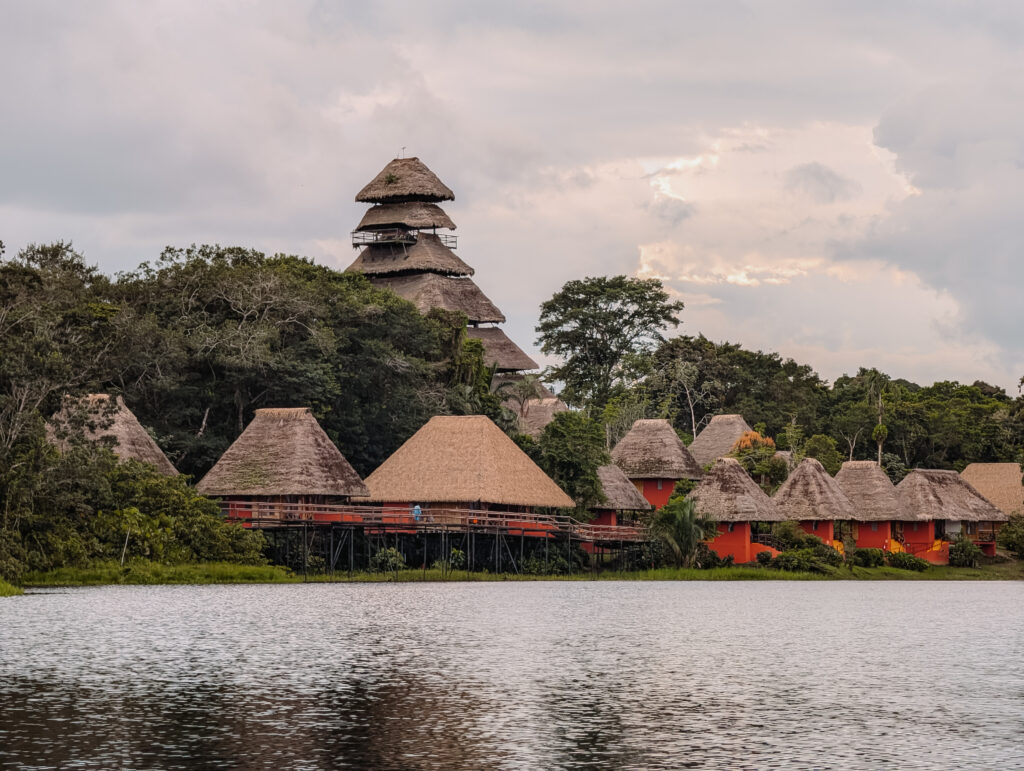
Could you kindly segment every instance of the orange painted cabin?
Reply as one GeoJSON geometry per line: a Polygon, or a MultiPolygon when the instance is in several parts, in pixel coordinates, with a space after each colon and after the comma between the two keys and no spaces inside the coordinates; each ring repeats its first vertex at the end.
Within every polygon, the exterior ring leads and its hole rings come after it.
{"type": "Polygon", "coordinates": [[[764,551],[770,552],[773,557],[777,555],[778,551],[770,547],[752,542],[751,522],[729,522],[717,524],[718,535],[707,545],[721,558],[732,556],[735,562],[739,564],[755,561],[757,553],[764,551]]]}
{"type": "Polygon", "coordinates": [[[659,509],[667,503],[673,492],[675,485],[675,480],[669,479],[637,479],[632,480],[634,484],[644,497],[654,508],[659,509]]]}
{"type": "Polygon", "coordinates": [[[856,548],[873,548],[889,550],[892,529],[890,521],[860,522],[855,523],[854,534],[856,548]]]}
{"type": "Polygon", "coordinates": [[[803,520],[798,523],[800,528],[806,533],[818,537],[826,544],[831,545],[835,537],[835,533],[834,522],[830,520],[803,520]]]}

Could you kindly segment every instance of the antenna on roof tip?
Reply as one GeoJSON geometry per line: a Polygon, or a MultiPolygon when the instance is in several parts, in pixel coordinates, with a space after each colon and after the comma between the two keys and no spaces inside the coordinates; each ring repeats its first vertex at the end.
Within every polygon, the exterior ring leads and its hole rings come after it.
{"type": "Polygon", "coordinates": [[[404,158],[404,154],[406,147],[407,146],[402,146],[401,149],[399,156],[399,158],[404,158]]]}

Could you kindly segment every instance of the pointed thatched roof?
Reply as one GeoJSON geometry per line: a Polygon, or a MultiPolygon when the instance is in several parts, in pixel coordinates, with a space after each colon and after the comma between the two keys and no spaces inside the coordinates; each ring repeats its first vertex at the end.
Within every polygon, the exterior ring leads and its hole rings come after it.
{"type": "Polygon", "coordinates": [[[900,521],[903,517],[895,488],[889,478],[875,461],[848,461],[843,463],[835,478],[844,493],[854,506],[856,511],[855,520],[863,522],[894,520],[900,521]]]}
{"type": "Polygon", "coordinates": [[[505,322],[505,317],[500,311],[469,277],[453,277],[430,273],[418,273],[409,275],[390,275],[373,277],[372,282],[375,286],[387,288],[416,305],[420,312],[426,314],[431,308],[442,308],[446,310],[463,312],[471,323],[492,322],[505,322]]]}
{"type": "Polygon", "coordinates": [[[741,415],[735,414],[713,416],[708,425],[701,431],[688,448],[691,454],[700,466],[704,467],[718,459],[729,454],[737,440],[745,433],[752,431],[741,415]]]}
{"type": "Polygon", "coordinates": [[[701,469],[666,419],[642,419],[634,422],[633,426],[612,450],[611,457],[630,479],[701,479],[701,469]]]}
{"type": "Polygon", "coordinates": [[[47,437],[62,450],[67,448],[68,433],[80,428],[85,438],[90,441],[101,441],[111,437],[115,442],[111,449],[122,460],[134,460],[152,465],[159,472],[167,476],[176,476],[178,472],[160,448],[119,396],[113,397],[107,394],[90,394],[82,397],[67,399],[59,412],[53,416],[47,425],[47,437]]]}
{"type": "Polygon", "coordinates": [[[414,158],[395,159],[388,163],[380,173],[356,195],[355,201],[370,203],[394,203],[415,201],[428,202],[437,202],[447,200],[454,200],[454,194],[429,168],[418,159],[414,158]]]}
{"type": "Polygon", "coordinates": [[[231,497],[303,495],[366,496],[368,491],[356,472],[323,430],[308,408],[273,408],[256,410],[254,418],[197,486],[199,492],[206,495],[231,497]]]}
{"type": "Polygon", "coordinates": [[[746,522],[751,521],[775,522],[787,519],[776,507],[772,501],[754,481],[735,458],[724,457],[718,460],[703,477],[700,483],[688,496],[696,501],[697,511],[702,515],[718,522],[746,522]]]}
{"type": "Polygon", "coordinates": [[[486,416],[438,416],[431,419],[365,480],[373,502],[469,504],[479,502],[503,506],[520,506],[566,508],[576,505],[525,453],[486,416]]]}
{"type": "Polygon", "coordinates": [[[489,367],[495,367],[499,371],[517,371],[538,369],[537,363],[524,352],[498,327],[467,327],[467,337],[474,339],[479,339],[483,343],[485,364],[489,367]]]}
{"type": "Polygon", "coordinates": [[[627,511],[645,511],[651,509],[651,505],[644,497],[619,467],[613,464],[598,467],[597,472],[606,501],[593,507],[597,509],[627,511]]]}
{"type": "Polygon", "coordinates": [[[947,470],[928,470],[914,469],[895,488],[906,520],[913,521],[947,520],[958,521],[1005,521],[1008,517],[981,494],[956,472],[947,470]]]}
{"type": "Polygon", "coordinates": [[[856,518],[856,510],[853,504],[844,493],[836,480],[828,474],[818,460],[805,457],[775,493],[772,499],[779,511],[788,519],[800,521],[807,520],[851,520],[856,518]]]}
{"type": "Polygon", "coordinates": [[[507,401],[503,404],[517,414],[519,428],[525,434],[538,438],[557,413],[568,411],[568,406],[556,396],[538,398],[531,398],[524,401],[521,407],[518,403],[507,401]]]}
{"type": "Polygon", "coordinates": [[[426,229],[441,228],[453,230],[457,228],[446,213],[437,205],[417,201],[415,202],[376,205],[367,210],[356,229],[358,231],[388,230],[393,228],[426,229]]]}
{"type": "Polygon", "coordinates": [[[373,244],[364,248],[346,271],[358,271],[371,275],[378,275],[424,271],[451,275],[468,276],[473,275],[474,270],[464,262],[434,234],[420,232],[414,244],[387,243],[373,244]]]}
{"type": "Polygon", "coordinates": [[[1022,484],[1022,469],[1018,463],[971,463],[961,472],[961,476],[977,491],[1007,515],[1024,514],[1024,484],[1022,484]]]}

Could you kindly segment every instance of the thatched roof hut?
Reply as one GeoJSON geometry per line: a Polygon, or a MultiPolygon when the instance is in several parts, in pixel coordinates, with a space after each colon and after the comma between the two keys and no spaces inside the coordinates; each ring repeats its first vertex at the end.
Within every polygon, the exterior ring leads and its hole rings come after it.
{"type": "Polygon", "coordinates": [[[652,509],[651,505],[620,468],[613,464],[598,467],[597,471],[601,486],[606,499],[605,502],[595,505],[594,509],[599,509],[623,511],[646,511],[652,509]]]}
{"type": "Polygon", "coordinates": [[[835,479],[829,475],[820,462],[813,458],[804,458],[771,498],[778,509],[787,519],[799,521],[828,520],[852,520],[856,518],[856,509],[835,479]]]}
{"type": "Polygon", "coordinates": [[[448,275],[465,276],[473,275],[474,270],[464,262],[434,234],[421,232],[417,236],[415,242],[410,244],[392,243],[382,243],[366,246],[346,270],[363,272],[368,275],[379,275],[425,271],[448,275]]]}
{"type": "Polygon", "coordinates": [[[483,343],[485,364],[489,367],[495,367],[499,371],[520,371],[537,369],[538,365],[498,327],[467,327],[467,337],[474,339],[479,339],[483,343]]]}
{"type": "Polygon", "coordinates": [[[634,422],[632,427],[611,451],[612,460],[621,468],[630,479],[701,479],[702,470],[666,419],[642,419],[634,422]]]}
{"type": "Polygon", "coordinates": [[[948,520],[953,521],[1004,521],[1009,517],[984,497],[962,477],[954,471],[914,469],[901,481],[896,490],[906,521],[948,520]]]}
{"type": "Polygon", "coordinates": [[[854,519],[863,522],[900,520],[904,519],[894,486],[882,468],[875,461],[848,461],[843,463],[835,478],[843,492],[854,506],[856,513],[854,519]]]}
{"type": "Polygon", "coordinates": [[[375,205],[367,210],[356,229],[358,231],[388,230],[398,228],[426,230],[440,228],[454,230],[456,226],[446,213],[438,205],[417,201],[412,202],[375,205]]]}
{"type": "Polygon", "coordinates": [[[970,484],[973,488],[1007,515],[1024,514],[1024,484],[1022,484],[1022,469],[1018,463],[971,463],[961,473],[962,478],[970,484]]]}
{"type": "Polygon", "coordinates": [[[425,202],[437,202],[454,199],[454,194],[430,169],[417,158],[409,158],[395,159],[388,163],[380,173],[356,195],[355,201],[359,202],[384,204],[416,201],[425,202]]]}
{"type": "Polygon", "coordinates": [[[90,441],[115,440],[111,450],[122,460],[134,460],[152,465],[159,472],[167,476],[176,476],[178,472],[154,440],[124,403],[122,397],[105,394],[90,394],[79,398],[67,399],[59,412],[52,417],[47,426],[47,437],[63,451],[67,446],[68,433],[80,427],[85,438],[90,441]]]}
{"type": "Polygon", "coordinates": [[[373,502],[470,504],[478,502],[501,506],[569,508],[576,504],[525,453],[486,416],[436,416],[421,428],[365,480],[373,502]]]}
{"type": "Polygon", "coordinates": [[[521,407],[516,403],[507,401],[503,404],[517,414],[519,428],[523,433],[536,438],[540,436],[544,429],[554,418],[556,414],[567,411],[568,407],[560,398],[552,396],[551,397],[531,398],[524,401],[521,407]]]}
{"type": "Polygon", "coordinates": [[[376,286],[389,289],[415,305],[424,314],[434,307],[466,314],[470,323],[493,322],[505,322],[505,316],[469,277],[455,277],[429,273],[418,273],[409,275],[389,275],[372,277],[372,283],[376,286]]]}
{"type": "Polygon", "coordinates": [[[772,501],[754,481],[736,459],[725,457],[717,460],[710,470],[705,473],[700,483],[689,495],[695,502],[699,513],[718,522],[775,522],[787,519],[776,507],[772,501]]]}
{"type": "Polygon", "coordinates": [[[710,422],[697,436],[688,448],[690,453],[702,468],[716,460],[729,454],[736,442],[744,433],[752,431],[741,415],[735,414],[713,416],[710,422]]]}
{"type": "Polygon", "coordinates": [[[208,496],[237,497],[322,496],[355,497],[366,496],[369,492],[355,471],[323,430],[308,408],[271,408],[256,410],[254,418],[197,486],[199,492],[208,496]]]}

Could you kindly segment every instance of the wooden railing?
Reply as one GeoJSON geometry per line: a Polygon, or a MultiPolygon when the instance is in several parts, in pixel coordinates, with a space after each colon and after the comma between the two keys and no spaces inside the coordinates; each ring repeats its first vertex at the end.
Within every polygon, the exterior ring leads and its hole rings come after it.
{"type": "Polygon", "coordinates": [[[479,510],[451,508],[426,508],[417,514],[411,509],[364,504],[360,505],[339,505],[236,500],[220,502],[221,507],[227,519],[254,528],[272,528],[302,525],[337,525],[359,527],[372,531],[408,532],[467,531],[529,537],[545,537],[568,536],[575,540],[590,542],[628,541],[639,542],[649,540],[648,529],[635,526],[596,525],[582,522],[565,515],[519,512],[495,509],[479,510]]]}

